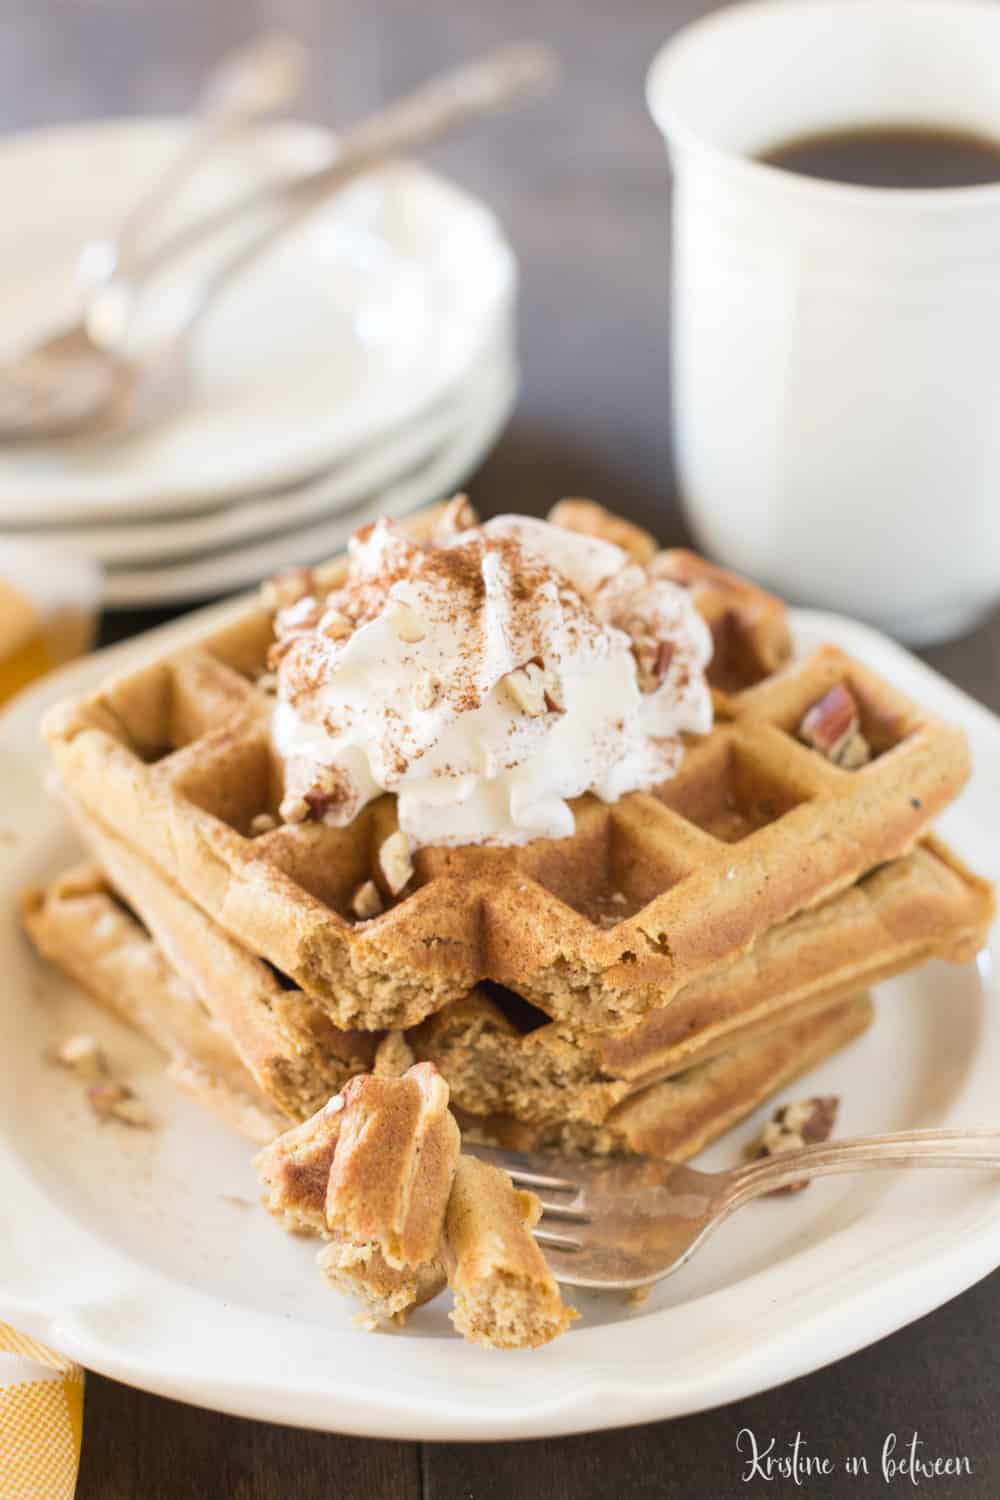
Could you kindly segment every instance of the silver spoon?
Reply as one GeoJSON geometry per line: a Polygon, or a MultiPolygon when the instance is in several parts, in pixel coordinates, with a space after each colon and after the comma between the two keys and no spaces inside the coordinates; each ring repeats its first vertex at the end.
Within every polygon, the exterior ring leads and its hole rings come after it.
{"type": "Polygon", "coordinates": [[[342,137],[337,157],[327,167],[250,192],[245,198],[168,238],[143,265],[144,282],[221,231],[268,210],[271,220],[225,257],[167,335],[151,349],[131,356],[97,342],[85,320],[0,368],[0,442],[88,436],[121,438],[176,412],[190,388],[189,352],[195,332],[219,296],[264,252],[350,180],[408,151],[421,147],[548,84],[555,70],[551,56],[543,47],[509,47],[440,77],[360,122],[342,137]]]}
{"type": "Polygon", "coordinates": [[[274,32],[225,57],[206,79],[188,142],[125,217],[113,236],[87,244],[80,253],[78,271],[85,298],[84,314],[73,324],[46,337],[0,369],[0,436],[7,440],[31,440],[68,435],[80,428],[101,404],[112,399],[118,381],[114,345],[128,315],[129,289],[122,282],[122,272],[140,269],[142,248],[154,223],[184,183],[220,143],[280,109],[299,92],[306,65],[303,47],[290,36],[274,32]]]}
{"type": "MultiPolygon", "coordinates": [[[[210,72],[203,83],[188,139],[149,188],[121,221],[114,235],[92,241],[81,252],[78,269],[83,289],[88,292],[137,266],[153,225],[184,184],[221,143],[276,113],[299,94],[308,64],[304,47],[292,36],[278,32],[264,35],[224,57],[210,72]]],[[[91,334],[101,343],[100,331],[91,322],[91,334]]]]}

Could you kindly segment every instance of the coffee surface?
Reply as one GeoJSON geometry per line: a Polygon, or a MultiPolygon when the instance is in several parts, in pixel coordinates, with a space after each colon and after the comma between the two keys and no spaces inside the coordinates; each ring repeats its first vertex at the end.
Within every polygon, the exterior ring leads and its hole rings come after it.
{"type": "Polygon", "coordinates": [[[822,180],[881,188],[941,188],[971,186],[1000,182],[1000,139],[959,130],[916,125],[895,127],[863,126],[795,138],[759,154],[757,160],[787,171],[822,180]]]}

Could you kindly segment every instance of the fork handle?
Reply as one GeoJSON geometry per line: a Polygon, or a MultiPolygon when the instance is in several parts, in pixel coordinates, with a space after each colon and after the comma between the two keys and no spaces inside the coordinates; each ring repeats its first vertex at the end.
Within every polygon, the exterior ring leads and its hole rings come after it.
{"type": "Polygon", "coordinates": [[[808,1145],[801,1149],[756,1160],[728,1174],[731,1194],[729,1206],[734,1208],[758,1196],[807,1179],[841,1173],[916,1167],[957,1167],[1000,1168],[1000,1131],[917,1130],[808,1145]]]}

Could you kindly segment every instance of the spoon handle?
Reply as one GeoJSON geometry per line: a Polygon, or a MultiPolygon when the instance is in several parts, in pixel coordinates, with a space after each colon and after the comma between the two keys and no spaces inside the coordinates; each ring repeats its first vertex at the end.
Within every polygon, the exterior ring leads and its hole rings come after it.
{"type": "Polygon", "coordinates": [[[123,218],[112,235],[89,242],[80,253],[78,270],[86,295],[96,296],[116,275],[141,272],[143,246],[153,225],[182,187],[221,143],[280,109],[299,93],[306,67],[305,51],[295,37],[274,31],[225,56],[205,78],[189,136],[123,218]]]}
{"type": "MultiPolygon", "coordinates": [[[[438,77],[358,123],[343,136],[335,160],[318,170],[274,182],[249,193],[167,238],[141,265],[141,282],[147,281],[191,250],[200,249],[211,238],[263,213],[269,214],[264,226],[249,234],[210,272],[189,305],[175,335],[179,340],[188,337],[232,281],[343,186],[377,166],[437,140],[478,119],[508,107],[518,99],[543,90],[554,76],[555,64],[547,49],[533,45],[509,46],[438,77]]],[[[138,281],[130,291],[141,289],[138,281]]]]}

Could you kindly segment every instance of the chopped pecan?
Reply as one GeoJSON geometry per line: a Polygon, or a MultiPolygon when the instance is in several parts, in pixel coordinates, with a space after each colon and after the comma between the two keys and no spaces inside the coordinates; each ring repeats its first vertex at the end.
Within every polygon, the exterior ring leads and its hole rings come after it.
{"type": "Polygon", "coordinates": [[[282,572],[267,580],[261,585],[261,601],[265,608],[277,611],[287,609],[315,591],[315,578],[311,568],[299,567],[282,572]]]}
{"type": "Polygon", "coordinates": [[[315,821],[321,821],[335,809],[344,809],[352,800],[353,795],[351,786],[345,774],[334,767],[322,767],[315,784],[304,793],[304,798],[315,821]]]}
{"type": "Polygon", "coordinates": [[[636,663],[638,685],[642,693],[653,693],[661,686],[667,675],[675,652],[675,644],[668,640],[656,640],[650,637],[641,637],[633,640],[632,653],[636,663]]]}
{"type": "Polygon", "coordinates": [[[279,808],[279,814],[283,822],[287,824],[297,824],[305,822],[310,816],[310,807],[305,798],[297,794],[290,794],[283,799],[279,808]]]}
{"type": "MultiPolygon", "coordinates": [[[[829,1139],[833,1132],[839,1107],[839,1098],[835,1096],[815,1096],[779,1108],[764,1130],[751,1154],[757,1158],[770,1157],[797,1150],[808,1144],[821,1143],[829,1139]]],[[[808,1178],[775,1190],[776,1193],[784,1194],[800,1191],[808,1185],[808,1178]]]]}
{"type": "Polygon", "coordinates": [[[50,1057],[52,1061],[70,1071],[80,1078],[89,1081],[94,1082],[107,1075],[108,1070],[107,1059],[95,1038],[88,1034],[74,1034],[53,1048],[50,1057]]]}
{"type": "MultiPolygon", "coordinates": [[[[332,811],[345,816],[352,806],[354,794],[349,778],[337,767],[315,763],[302,759],[292,759],[286,767],[287,789],[278,809],[281,820],[286,823],[302,823],[311,817],[317,821],[323,821],[332,811]]],[[[329,821],[342,821],[340,816],[329,821]]]]}
{"type": "Polygon", "coordinates": [[[279,638],[298,635],[315,629],[324,611],[323,604],[311,593],[304,596],[293,604],[278,611],[275,620],[275,631],[279,638]]]}
{"type": "Polygon", "coordinates": [[[411,855],[409,837],[401,830],[397,830],[383,842],[379,854],[379,862],[388,887],[393,895],[398,895],[404,888],[412,877],[414,868],[411,855]]]}
{"type": "Polygon", "coordinates": [[[87,1099],[99,1120],[115,1120],[134,1128],[151,1129],[152,1120],[144,1105],[129,1086],[111,1081],[94,1083],[87,1091],[87,1099]]]}
{"type": "Polygon", "coordinates": [[[397,603],[393,615],[393,627],[399,640],[407,644],[414,644],[424,639],[426,635],[426,627],[414,610],[404,603],[397,603]]]}
{"type": "Polygon", "coordinates": [[[799,726],[798,737],[833,763],[845,769],[856,769],[871,760],[871,749],[861,730],[858,706],[852,694],[843,683],[838,683],[809,708],[799,726]]]}
{"type": "Polygon", "coordinates": [[[345,640],[353,634],[353,625],[350,619],[338,609],[330,607],[326,609],[319,619],[317,627],[319,631],[329,639],[335,641],[345,640]]]}
{"type": "Polygon", "coordinates": [[[434,528],[433,539],[439,542],[449,540],[457,534],[473,528],[479,524],[479,518],[467,495],[459,493],[451,499],[434,528]]]}
{"type": "Polygon", "coordinates": [[[429,672],[424,672],[417,680],[414,687],[414,702],[417,708],[424,710],[428,710],[434,706],[438,699],[440,692],[440,685],[437,679],[429,672]]]}
{"type": "Polygon", "coordinates": [[[535,659],[507,674],[500,680],[499,691],[508,698],[517,709],[529,717],[539,717],[549,712],[562,713],[565,709],[561,683],[556,673],[535,659]]]}
{"type": "Polygon", "coordinates": [[[382,899],[375,882],[371,880],[367,880],[359,886],[352,897],[351,906],[352,911],[359,920],[368,920],[382,913],[384,909],[382,899]]]}

